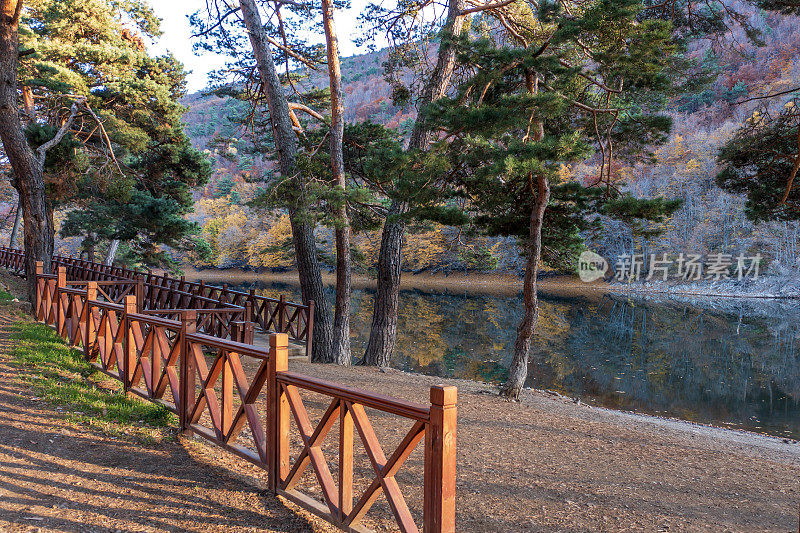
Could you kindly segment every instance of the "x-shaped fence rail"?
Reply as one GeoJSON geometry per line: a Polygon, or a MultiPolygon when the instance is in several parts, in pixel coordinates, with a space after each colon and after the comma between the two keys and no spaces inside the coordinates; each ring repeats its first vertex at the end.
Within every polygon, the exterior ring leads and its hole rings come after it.
{"type": "MultiPolygon", "coordinates": [[[[99,370],[122,382],[124,390],[161,405],[177,415],[182,432],[194,433],[266,470],[270,489],[346,531],[369,531],[362,522],[382,494],[401,532],[419,531],[419,522],[425,532],[449,532],[455,529],[456,387],[431,386],[429,405],[421,405],[288,371],[288,334],[271,333],[268,350],[252,345],[252,322],[231,320],[227,329],[208,327],[222,336],[201,331],[203,312],[215,316],[224,313],[204,308],[142,309],[141,297],[122,280],[67,280],[67,267],[59,266],[56,275],[45,274],[40,263],[36,273],[37,296],[33,311],[38,320],[51,325],[72,346],[81,347],[87,360],[99,370]],[[422,443],[421,472],[407,472],[403,480],[405,488],[422,488],[421,503],[412,512],[397,476],[422,443]],[[390,422],[401,438],[397,444],[387,443],[387,432],[376,432],[374,423],[390,422]],[[369,466],[356,469],[354,449],[363,450],[369,466]],[[331,443],[328,437],[338,425],[338,443],[331,443]],[[323,413],[314,424],[314,413],[323,413]]],[[[12,268],[19,257],[0,251],[0,264],[12,268]]]]}
{"type": "MultiPolygon", "coordinates": [[[[201,318],[200,331],[219,336],[230,336],[232,328],[231,322],[251,322],[254,328],[264,333],[287,333],[293,344],[304,346],[306,355],[310,359],[313,349],[315,303],[312,299],[306,304],[290,302],[282,294],[278,299],[256,294],[255,289],[248,292],[232,290],[225,283],[220,287],[208,285],[203,282],[190,282],[183,277],[175,278],[166,274],[160,275],[73,258],[56,255],[52,258],[52,268],[64,267],[70,285],[84,285],[89,281],[97,281],[100,294],[109,301],[121,304],[124,296],[135,293],[140,310],[194,309],[208,316],[215,309],[228,311],[201,318]]],[[[0,246],[0,264],[21,275],[25,275],[25,260],[23,251],[0,246]]]]}

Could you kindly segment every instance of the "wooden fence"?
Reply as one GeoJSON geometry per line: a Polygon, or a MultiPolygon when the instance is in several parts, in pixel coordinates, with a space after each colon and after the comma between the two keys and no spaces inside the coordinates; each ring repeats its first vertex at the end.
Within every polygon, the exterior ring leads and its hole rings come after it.
{"type": "MultiPolygon", "coordinates": [[[[294,344],[304,345],[306,356],[310,358],[313,348],[315,302],[311,300],[308,305],[287,301],[283,295],[276,299],[255,294],[254,289],[247,292],[230,290],[226,284],[221,287],[186,281],[184,277],[178,278],[103,264],[56,255],[52,259],[53,270],[63,265],[70,283],[98,281],[98,290],[110,301],[120,303],[126,294],[136,294],[140,310],[195,309],[208,313],[215,309],[229,310],[228,315],[216,313],[220,320],[213,320],[215,326],[230,331],[230,321],[252,322],[254,327],[264,333],[286,333],[294,344]],[[241,309],[240,317],[232,316],[232,309],[241,309]]],[[[24,252],[0,246],[0,265],[21,275],[25,274],[24,252]]],[[[219,333],[201,326],[201,331],[211,334],[219,333]]]]}
{"type": "Polygon", "coordinates": [[[423,496],[421,523],[425,532],[451,532],[455,530],[456,387],[431,386],[429,405],[421,405],[288,371],[288,334],[271,333],[267,350],[247,343],[247,329],[237,324],[228,339],[199,332],[197,309],[162,309],[168,317],[142,312],[136,294],[128,291],[119,302],[102,296],[100,281],[69,282],[66,267],[60,266],[56,275],[44,274],[40,262],[36,271],[37,293],[34,311],[38,320],[51,325],[72,346],[81,347],[87,360],[98,369],[122,382],[124,390],[159,404],[178,415],[181,431],[196,434],[266,470],[270,489],[346,531],[368,531],[360,523],[382,492],[401,532],[420,531],[395,477],[416,446],[423,442],[424,463],[421,481],[423,496]],[[366,409],[408,420],[411,427],[387,458],[366,409]],[[373,478],[357,498],[354,489],[354,436],[358,434],[371,467],[373,478]],[[332,474],[321,445],[338,420],[337,475],[332,474]],[[327,407],[318,424],[312,425],[303,397],[309,395],[326,398],[327,407]],[[310,465],[322,501],[299,489],[300,478],[310,465]],[[290,451],[290,437],[294,428],[303,448],[293,457],[290,451]]]}

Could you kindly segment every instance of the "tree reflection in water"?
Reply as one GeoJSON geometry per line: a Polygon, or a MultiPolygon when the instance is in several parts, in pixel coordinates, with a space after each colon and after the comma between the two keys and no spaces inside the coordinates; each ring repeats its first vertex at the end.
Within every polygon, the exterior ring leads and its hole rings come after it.
{"type": "MultiPolygon", "coordinates": [[[[591,296],[563,298],[542,296],[540,321],[532,348],[529,386],[553,390],[589,403],[800,438],[800,367],[796,346],[800,329],[797,303],[750,300],[633,299],[622,296],[591,296]]],[[[499,383],[504,380],[522,307],[519,297],[458,293],[435,293],[412,290],[401,292],[397,348],[392,365],[403,370],[499,383]]],[[[373,294],[368,290],[353,291],[353,354],[359,358],[368,338],[373,294]]],[[[274,297],[282,293],[299,299],[299,290],[294,286],[257,284],[238,287],[274,297]]]]}

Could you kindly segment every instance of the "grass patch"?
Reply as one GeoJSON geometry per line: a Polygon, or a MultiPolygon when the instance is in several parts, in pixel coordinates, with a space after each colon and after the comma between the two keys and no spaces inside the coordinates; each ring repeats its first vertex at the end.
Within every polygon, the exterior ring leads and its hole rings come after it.
{"type": "Polygon", "coordinates": [[[110,435],[121,437],[125,436],[148,442],[163,440],[170,432],[163,429],[176,423],[176,417],[164,407],[127,396],[123,393],[121,384],[92,367],[78,351],[71,348],[48,326],[31,322],[19,322],[13,325],[12,338],[15,342],[11,354],[15,362],[26,368],[22,376],[41,398],[52,404],[66,407],[68,417],[74,421],[87,424],[110,435]]]}
{"type": "Polygon", "coordinates": [[[14,298],[14,296],[6,290],[0,289],[0,302],[11,302],[14,298]]]}

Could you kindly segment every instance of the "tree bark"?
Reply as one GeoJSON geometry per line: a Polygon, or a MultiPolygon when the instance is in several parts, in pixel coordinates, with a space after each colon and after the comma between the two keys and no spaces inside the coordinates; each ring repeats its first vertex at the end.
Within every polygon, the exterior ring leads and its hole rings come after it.
{"type": "MultiPolygon", "coordinates": [[[[289,210],[301,291],[304,302],[315,300],[314,331],[312,361],[319,362],[330,361],[333,332],[330,305],[326,299],[317,254],[313,222],[309,221],[307,209],[305,180],[301,176],[298,180],[298,200],[289,210]]],[[[288,102],[275,67],[262,22],[254,0],[240,0],[239,4],[255,57],[259,74],[268,105],[281,174],[286,177],[292,177],[296,171],[297,143],[292,125],[288,102]]]]}
{"type": "Polygon", "coordinates": [[[343,197],[340,205],[335,208],[336,224],[335,234],[337,263],[336,268],[336,290],[333,337],[332,362],[341,365],[351,365],[350,327],[351,259],[351,231],[345,195],[347,188],[343,157],[344,109],[338,41],[334,20],[334,8],[331,0],[322,0],[323,22],[326,39],[331,105],[330,153],[333,178],[343,197]]]}
{"type": "Polygon", "coordinates": [[[35,120],[35,108],[34,101],[33,92],[30,86],[23,85],[20,89],[21,89],[22,99],[24,112],[26,120],[29,124],[35,120]]]}
{"type": "Polygon", "coordinates": [[[549,179],[545,176],[538,176],[537,181],[537,192],[530,216],[529,237],[523,294],[524,308],[524,316],[518,327],[513,356],[509,371],[509,378],[500,391],[501,395],[517,399],[524,385],[527,375],[530,345],[538,320],[539,313],[537,289],[537,280],[538,270],[541,258],[542,240],[542,227],[544,215],[550,196],[549,179]]]}
{"type": "Polygon", "coordinates": [[[13,170],[13,185],[18,191],[24,217],[24,234],[28,297],[35,302],[36,282],[34,274],[36,261],[42,261],[46,273],[50,271],[53,248],[53,232],[46,213],[45,186],[43,176],[43,161],[34,154],[27,142],[19,112],[18,101],[19,97],[17,75],[18,53],[18,33],[19,17],[22,7],[22,0],[4,0],[0,6],[0,138],[13,170]]]}
{"type": "Polygon", "coordinates": [[[16,244],[18,233],[23,217],[22,209],[21,205],[21,201],[18,201],[15,217],[11,233],[9,240],[9,247],[14,249],[16,244]]]}
{"type": "MultiPolygon", "coordinates": [[[[401,199],[393,199],[383,228],[377,266],[377,286],[370,335],[362,364],[385,367],[389,365],[396,344],[399,295],[401,276],[403,239],[407,223],[402,217],[408,212],[409,206],[407,202],[401,199]]],[[[439,47],[436,65],[425,85],[418,104],[418,115],[410,137],[409,150],[425,150],[429,147],[432,133],[424,111],[426,106],[442,97],[447,90],[455,65],[456,51],[447,38],[460,35],[464,26],[465,15],[461,13],[466,5],[465,0],[449,0],[448,15],[442,30],[443,39],[439,47]]]]}
{"type": "Polygon", "coordinates": [[[95,254],[97,241],[96,235],[94,232],[90,232],[84,240],[84,246],[87,252],[87,261],[94,263],[96,258],[95,254]]]}
{"type": "Polygon", "coordinates": [[[108,266],[113,266],[114,262],[120,242],[118,239],[112,239],[109,244],[109,247],[106,256],[104,260],[104,264],[108,266]]]}

